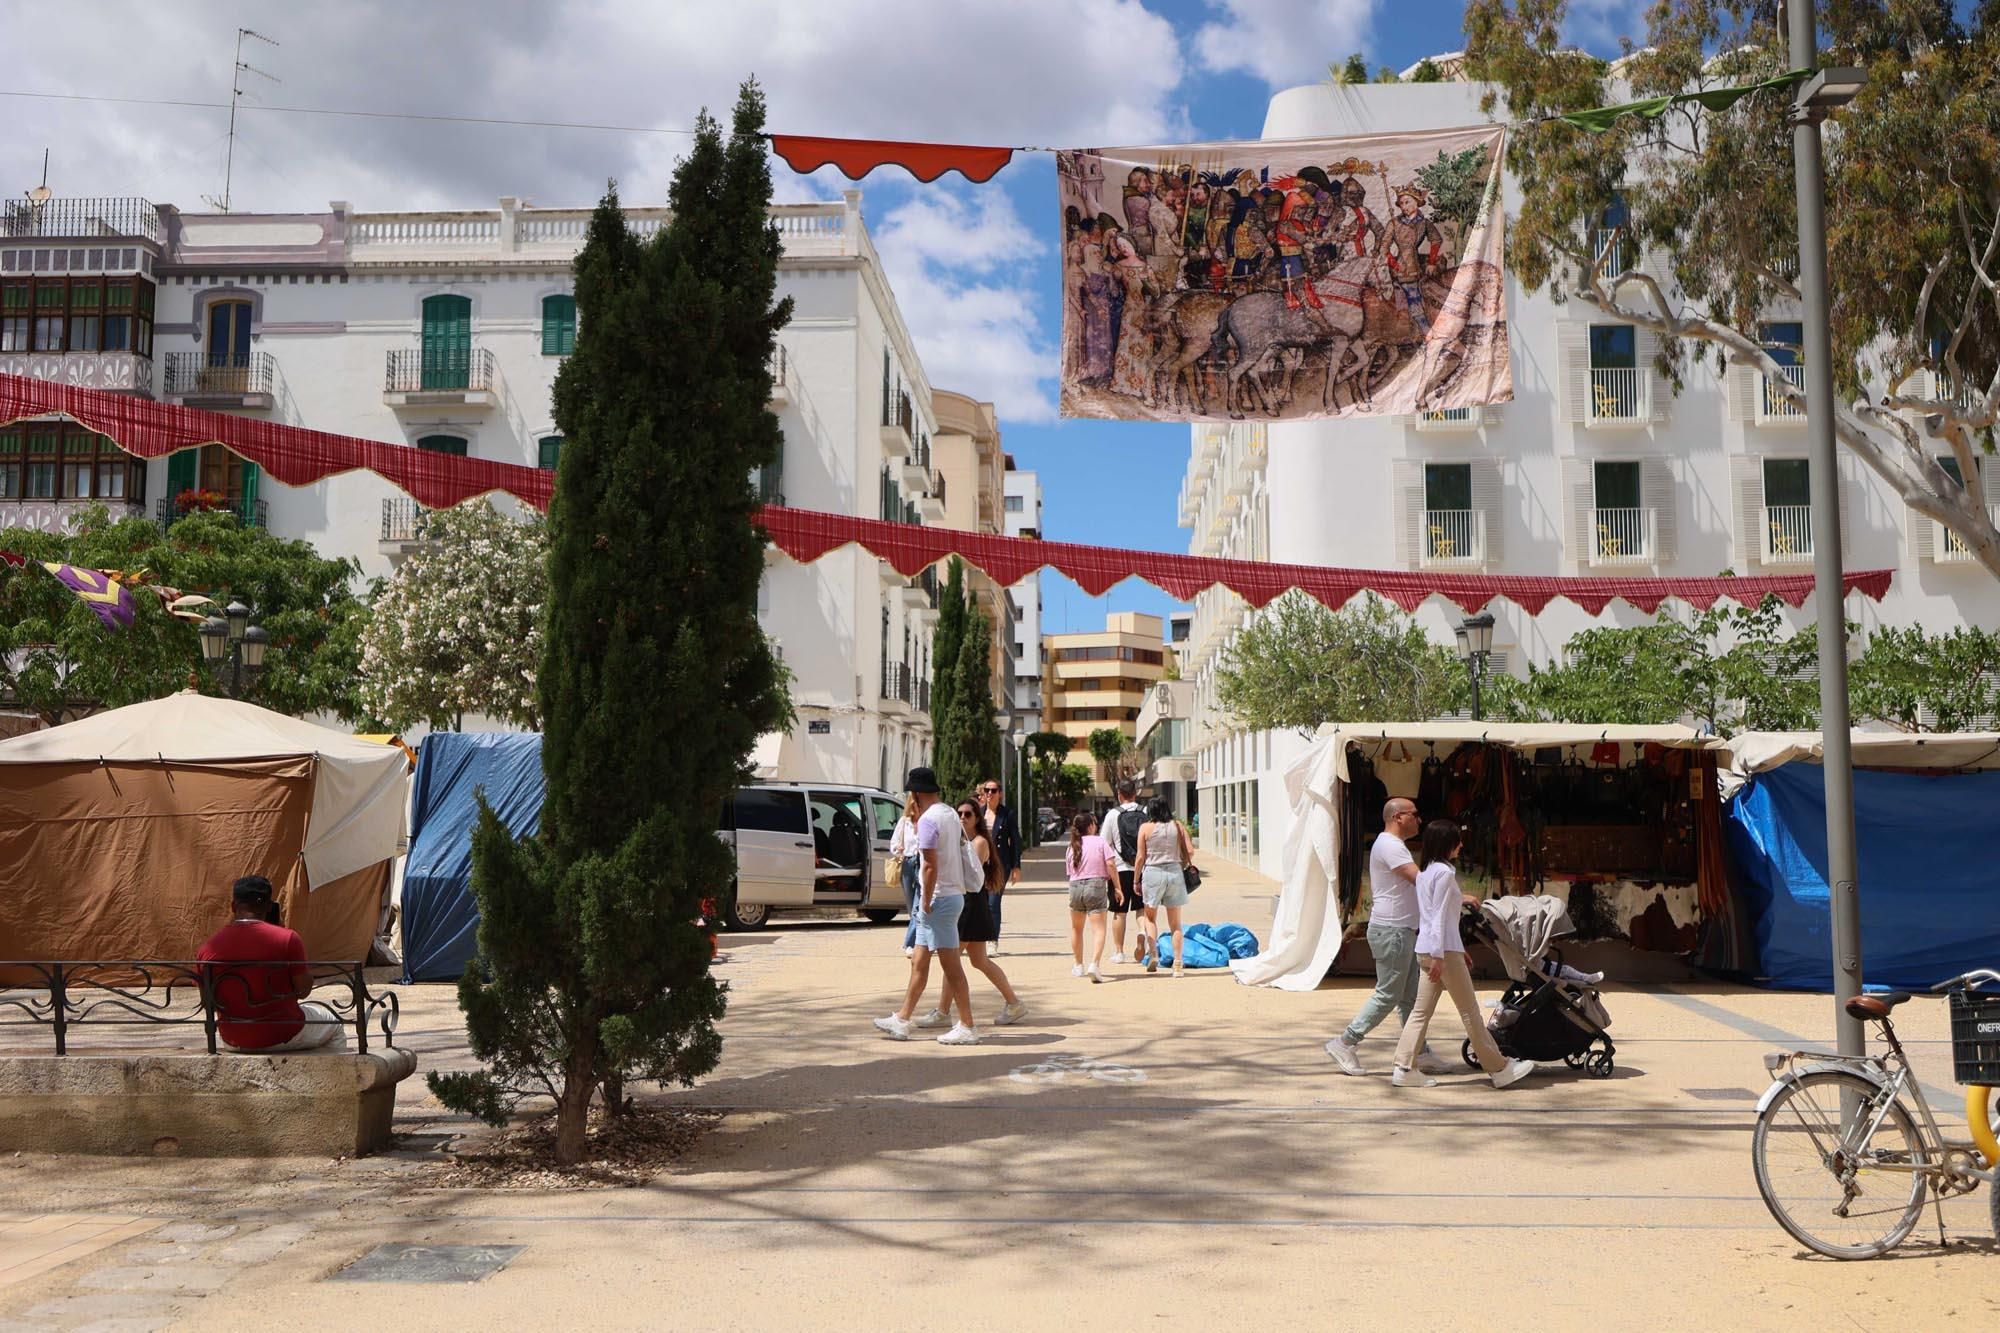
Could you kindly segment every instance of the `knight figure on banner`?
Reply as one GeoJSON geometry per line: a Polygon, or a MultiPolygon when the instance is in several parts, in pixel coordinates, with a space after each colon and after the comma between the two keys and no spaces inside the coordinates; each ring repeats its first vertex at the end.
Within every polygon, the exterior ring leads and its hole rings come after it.
{"type": "Polygon", "coordinates": [[[1063,352],[1061,409],[1065,416],[1151,420],[1313,419],[1469,408],[1511,399],[1499,186],[1503,129],[1484,127],[1355,138],[1063,151],[1056,155],[1063,222],[1063,352]]]}

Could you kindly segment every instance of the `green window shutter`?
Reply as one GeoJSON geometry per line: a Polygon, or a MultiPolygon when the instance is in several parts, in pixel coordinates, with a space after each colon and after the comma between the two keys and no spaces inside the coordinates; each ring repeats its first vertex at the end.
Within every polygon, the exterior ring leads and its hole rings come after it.
{"type": "Polygon", "coordinates": [[[416,443],[419,449],[463,457],[467,455],[467,441],[462,437],[443,435],[430,435],[419,438],[416,443]]]}
{"type": "Polygon", "coordinates": [[[197,488],[199,471],[199,449],[186,449],[171,454],[168,463],[166,500],[170,505],[176,502],[183,491],[197,488]]]}
{"type": "Polygon", "coordinates": [[[238,510],[243,527],[257,526],[260,468],[255,464],[246,460],[242,463],[241,482],[241,495],[238,510]]]}
{"type": "Polygon", "coordinates": [[[464,296],[440,295],[426,298],[422,304],[421,367],[421,388],[428,390],[462,390],[468,387],[470,375],[470,299],[464,296]]]}
{"type": "Polygon", "coordinates": [[[554,470],[558,467],[561,448],[563,441],[561,436],[543,437],[539,442],[538,465],[543,470],[554,470]]]}
{"type": "Polygon", "coordinates": [[[544,298],[542,306],[542,355],[569,355],[574,349],[576,313],[574,297],[566,295],[552,295],[544,298]]]}

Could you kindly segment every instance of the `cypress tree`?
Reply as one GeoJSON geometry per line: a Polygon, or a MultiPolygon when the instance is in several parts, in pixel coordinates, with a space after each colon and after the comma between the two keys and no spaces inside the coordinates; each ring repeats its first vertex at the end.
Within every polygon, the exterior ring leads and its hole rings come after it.
{"type": "Polygon", "coordinates": [[[932,656],[933,670],[931,709],[933,742],[931,763],[934,770],[940,771],[946,755],[944,724],[956,686],[959,647],[964,634],[967,610],[961,562],[955,557],[950,560],[945,585],[940,595],[938,620],[934,631],[932,656]]]}
{"type": "Polygon", "coordinates": [[[999,741],[991,683],[991,625],[984,613],[970,610],[959,644],[951,702],[939,725],[937,772],[941,786],[952,799],[963,799],[983,777],[999,777],[999,741]]]}
{"type": "Polygon", "coordinates": [[[520,1096],[545,1092],[557,1100],[557,1161],[578,1160],[593,1091],[632,1079],[688,1082],[716,1066],[723,992],[709,972],[709,941],[695,923],[703,900],[726,894],[735,866],[715,827],[759,734],[780,727],[789,713],[781,672],[755,619],[765,537],[752,523],[751,470],[774,463],[782,444],[776,418],[766,410],[775,333],[789,318],[791,301],[774,302],[780,239],[770,217],[761,92],[744,83],[727,141],[706,111],[670,189],[671,222],[646,243],[628,229],[613,186],[598,207],[576,266],[578,338],[555,383],[555,419],[565,440],[549,522],[551,599],[539,687],[547,791],[538,836],[516,842],[483,805],[472,845],[481,955],[460,984],[471,1049],[486,1068],[429,1080],[444,1103],[498,1121],[520,1096]]]}

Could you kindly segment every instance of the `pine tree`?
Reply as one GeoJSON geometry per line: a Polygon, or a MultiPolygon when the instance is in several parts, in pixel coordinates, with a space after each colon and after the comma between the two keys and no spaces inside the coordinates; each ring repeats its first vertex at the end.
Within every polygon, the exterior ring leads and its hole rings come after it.
{"type": "Polygon", "coordinates": [[[539,836],[515,843],[488,809],[475,832],[473,889],[481,910],[480,958],[460,983],[470,1045],[486,1069],[430,1078],[442,1101],[497,1122],[520,1096],[545,1092],[557,1100],[557,1161],[577,1161],[594,1090],[621,1088],[626,1078],[687,1082],[716,1066],[724,994],[709,972],[709,942],[695,924],[703,899],[724,896],[733,875],[732,852],[715,834],[716,815],[742,778],[757,735],[781,727],[790,706],[754,610],[766,539],[752,524],[751,470],[776,462],[782,435],[767,407],[774,334],[789,318],[791,301],[773,302],[781,241],[770,220],[761,92],[744,84],[727,141],[705,111],[671,188],[671,222],[647,243],[628,230],[614,187],[599,205],[575,268],[579,337],[555,384],[555,418],[565,440],[549,522],[551,600],[539,689],[547,789],[539,836]]]}
{"type": "Polygon", "coordinates": [[[995,707],[991,686],[991,626],[984,612],[970,610],[958,648],[951,701],[938,725],[937,772],[941,787],[951,799],[963,799],[982,778],[999,776],[999,734],[995,722],[995,707]]]}

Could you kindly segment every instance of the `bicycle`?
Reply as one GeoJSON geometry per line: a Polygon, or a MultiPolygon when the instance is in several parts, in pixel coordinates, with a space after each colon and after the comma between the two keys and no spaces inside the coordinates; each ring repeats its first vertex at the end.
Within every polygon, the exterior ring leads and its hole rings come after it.
{"type": "Polygon", "coordinates": [[[2000,995],[1978,992],[1979,985],[2000,984],[2000,972],[1979,969],[1938,984],[1931,993],[1952,993],[1955,1078],[1967,1086],[1966,1114],[1971,1137],[1964,1141],[1945,1138],[1894,1030],[1891,1011],[1912,997],[1906,993],[1867,994],[1846,1002],[1847,1014],[1879,1025],[1887,1054],[1848,1056],[1814,1050],[1767,1054],[1763,1063],[1775,1080],[1758,1102],[1752,1152],[1758,1189],[1773,1218],[1794,1238],[1820,1254],[1842,1259],[1876,1258],[1903,1242],[1917,1224],[1929,1194],[1937,1200],[1971,1192],[1987,1182],[1994,1232],[2000,1237],[2000,1097],[2000,995]],[[1907,1092],[1922,1122],[1913,1117],[1904,1097],[1907,1092]]]}

